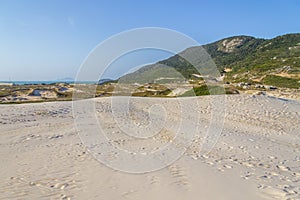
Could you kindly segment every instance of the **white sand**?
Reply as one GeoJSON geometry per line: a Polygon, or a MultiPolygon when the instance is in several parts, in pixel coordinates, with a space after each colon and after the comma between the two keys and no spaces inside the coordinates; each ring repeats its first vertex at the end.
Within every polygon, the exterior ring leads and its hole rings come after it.
{"type": "MultiPolygon", "coordinates": [[[[0,105],[0,199],[85,199],[120,200],[124,199],[145,200],[191,200],[274,199],[285,200],[300,199],[300,101],[284,101],[265,97],[236,95],[227,97],[227,110],[224,128],[221,136],[211,152],[207,155],[199,155],[201,144],[201,134],[179,160],[161,170],[149,173],[139,174],[130,174],[110,169],[96,160],[81,142],[74,124],[71,102],[60,102],[14,105],[0,105]]],[[[159,135],[151,144],[125,137],[118,140],[117,126],[112,123],[108,106],[104,106],[110,103],[110,98],[101,98],[97,100],[97,114],[100,119],[100,123],[109,136],[122,148],[134,151],[146,151],[157,146],[157,142],[164,143],[169,141],[168,135],[159,135]]],[[[209,97],[187,98],[186,101],[191,101],[191,106],[197,100],[200,106],[198,110],[204,125],[210,118],[210,105],[209,97]]],[[[174,100],[154,98],[154,101],[163,102],[166,106],[167,112],[174,112],[169,118],[175,122],[180,114],[176,115],[176,104],[174,100]]],[[[136,99],[135,109],[140,109],[142,102],[136,99]]]]}

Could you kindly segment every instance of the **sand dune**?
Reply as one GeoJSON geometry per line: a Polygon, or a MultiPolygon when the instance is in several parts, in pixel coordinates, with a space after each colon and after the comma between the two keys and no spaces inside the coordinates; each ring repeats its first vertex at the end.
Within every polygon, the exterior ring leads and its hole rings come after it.
{"type": "MultiPolygon", "coordinates": [[[[190,105],[188,119],[197,124],[200,129],[195,131],[191,144],[180,159],[160,170],[141,174],[131,174],[111,169],[97,160],[95,152],[84,145],[78,134],[78,130],[74,124],[74,119],[72,111],[72,102],[59,102],[13,105],[0,105],[0,199],[97,199],[110,200],[131,199],[188,200],[263,199],[275,199],[284,200],[300,199],[300,101],[287,101],[268,97],[244,95],[235,95],[226,97],[226,116],[224,126],[221,135],[211,152],[203,154],[201,149],[205,132],[209,127],[212,111],[211,98],[221,98],[220,96],[208,97],[186,98],[183,101],[190,105]]],[[[160,134],[153,136],[151,140],[135,139],[130,136],[122,134],[122,130],[114,121],[114,117],[110,106],[111,98],[94,99],[96,107],[96,114],[103,129],[118,148],[133,152],[144,153],[155,150],[172,141],[182,115],[179,111],[176,99],[142,98],[132,98],[132,111],[131,120],[136,121],[136,125],[143,127],[148,124],[149,116],[143,108],[147,103],[148,108],[155,103],[164,106],[163,112],[156,111],[166,116],[166,123],[160,124],[153,124],[157,127],[163,125],[160,134]]],[[[118,155],[112,151],[108,160],[114,161],[118,155]]],[[[184,131],[194,131],[187,128],[184,131]]],[[[131,162],[128,166],[135,166],[131,162]]]]}

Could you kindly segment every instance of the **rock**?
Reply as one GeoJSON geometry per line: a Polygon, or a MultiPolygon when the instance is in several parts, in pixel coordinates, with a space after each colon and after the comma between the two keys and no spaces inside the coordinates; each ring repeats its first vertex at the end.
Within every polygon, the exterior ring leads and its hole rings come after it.
{"type": "Polygon", "coordinates": [[[267,94],[263,91],[258,91],[253,94],[257,95],[265,95],[267,94]]]}
{"type": "Polygon", "coordinates": [[[274,86],[265,86],[266,89],[271,90],[276,90],[278,88],[274,86]]]}
{"type": "Polygon", "coordinates": [[[226,39],[222,41],[222,46],[218,48],[219,51],[223,51],[229,53],[229,52],[233,52],[236,48],[243,44],[244,40],[244,38],[238,37],[239,38],[230,39],[226,39]]]}

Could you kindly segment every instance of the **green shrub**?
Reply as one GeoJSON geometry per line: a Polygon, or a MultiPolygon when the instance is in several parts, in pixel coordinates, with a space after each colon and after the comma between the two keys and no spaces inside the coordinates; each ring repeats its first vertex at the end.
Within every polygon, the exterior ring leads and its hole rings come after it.
{"type": "Polygon", "coordinates": [[[273,75],[268,75],[263,79],[263,83],[267,85],[270,85],[278,87],[293,88],[300,88],[300,84],[298,79],[295,79],[284,77],[273,75]]]}
{"type": "MultiPolygon", "coordinates": [[[[188,91],[181,95],[181,97],[196,96],[213,95],[223,94],[227,93],[223,87],[217,86],[211,86],[204,85],[197,87],[193,87],[193,89],[188,91]]],[[[229,92],[228,90],[228,94],[231,94],[230,90],[229,92]]]]}

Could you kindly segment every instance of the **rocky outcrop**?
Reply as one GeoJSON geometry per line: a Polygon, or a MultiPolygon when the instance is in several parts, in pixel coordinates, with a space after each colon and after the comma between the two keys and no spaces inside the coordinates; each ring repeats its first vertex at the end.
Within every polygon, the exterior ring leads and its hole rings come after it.
{"type": "Polygon", "coordinates": [[[231,39],[226,39],[222,41],[222,45],[218,48],[219,51],[223,51],[229,53],[233,52],[234,50],[243,44],[244,40],[244,38],[241,38],[237,37],[239,38],[234,38],[230,40],[231,39]]]}

